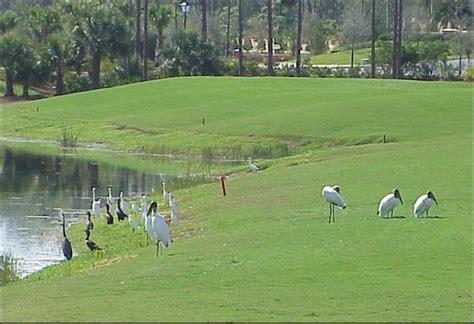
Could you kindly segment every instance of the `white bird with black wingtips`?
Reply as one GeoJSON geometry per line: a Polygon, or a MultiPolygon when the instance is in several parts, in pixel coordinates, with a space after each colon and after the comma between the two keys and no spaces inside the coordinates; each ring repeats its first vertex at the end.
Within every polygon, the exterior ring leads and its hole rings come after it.
{"type": "Polygon", "coordinates": [[[430,190],[426,194],[422,195],[418,198],[414,204],[413,212],[415,217],[417,218],[422,217],[425,212],[427,217],[428,215],[429,210],[434,204],[438,205],[437,201],[434,195],[430,190]]]}
{"type": "Polygon", "coordinates": [[[392,218],[393,216],[393,212],[396,207],[400,204],[403,205],[403,202],[399,189],[394,189],[392,193],[388,194],[382,198],[379,204],[378,210],[377,213],[378,216],[384,218],[390,213],[392,218]]]}
{"type": "Polygon", "coordinates": [[[322,195],[326,200],[328,202],[330,211],[329,216],[329,223],[334,222],[335,222],[335,211],[334,206],[336,206],[342,209],[346,209],[346,206],[343,199],[340,194],[340,187],[337,185],[332,186],[334,187],[328,186],[323,187],[322,191],[322,195]]]}

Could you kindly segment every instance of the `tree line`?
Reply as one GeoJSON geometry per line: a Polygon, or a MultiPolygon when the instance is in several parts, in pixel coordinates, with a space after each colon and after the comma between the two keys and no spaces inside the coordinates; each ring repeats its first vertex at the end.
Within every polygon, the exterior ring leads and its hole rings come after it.
{"type": "Polygon", "coordinates": [[[383,68],[385,76],[396,78],[405,77],[407,69],[419,70],[424,68],[419,63],[427,64],[423,76],[432,75],[438,61],[453,53],[470,58],[472,45],[472,33],[458,33],[454,36],[445,37],[438,32],[441,27],[472,29],[472,8],[469,0],[257,0],[253,1],[235,0],[191,0],[185,1],[167,0],[0,0],[0,65],[4,67],[5,96],[14,96],[14,82],[23,86],[23,96],[27,96],[31,84],[53,83],[56,95],[156,78],[184,75],[252,75],[257,74],[276,75],[275,64],[274,46],[296,61],[294,75],[309,75],[309,56],[302,54],[303,49],[309,50],[312,55],[326,52],[332,39],[351,51],[351,67],[354,67],[354,54],[357,48],[370,48],[371,67],[370,76],[376,76],[376,65],[383,68]],[[254,46],[250,39],[259,39],[259,47],[265,54],[249,55],[254,46]],[[264,39],[271,40],[266,42],[268,48],[263,48],[264,39]],[[267,65],[262,71],[261,64],[267,65]]]}

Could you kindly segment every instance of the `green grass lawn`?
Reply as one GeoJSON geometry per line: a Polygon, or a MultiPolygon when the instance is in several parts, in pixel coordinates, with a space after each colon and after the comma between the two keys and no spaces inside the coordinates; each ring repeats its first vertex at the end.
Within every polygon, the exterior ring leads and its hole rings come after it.
{"type": "Polygon", "coordinates": [[[183,224],[171,231],[175,242],[157,259],[153,245],[145,247],[143,232],[132,234],[126,223],[109,228],[97,220],[92,239],[106,248],[103,256],[97,257],[86,252],[79,226],[69,230],[76,257],[70,262],[51,267],[24,280],[0,289],[3,321],[439,321],[472,321],[472,220],[472,129],[471,84],[381,80],[329,80],[262,78],[180,78],[146,83],[2,107],[2,133],[6,135],[55,137],[60,123],[82,130],[82,140],[102,140],[110,145],[133,149],[144,143],[159,141],[193,150],[206,145],[259,145],[260,141],[290,143],[296,148],[293,156],[270,161],[268,169],[256,174],[236,174],[228,180],[228,196],[222,197],[217,182],[175,192],[183,224]],[[338,183],[348,209],[336,211],[336,224],[327,224],[328,207],[320,195],[321,187],[338,183]],[[400,189],[405,205],[397,208],[395,214],[406,218],[381,220],[376,215],[378,200],[395,187],[400,189]],[[433,208],[428,219],[413,219],[412,202],[429,188],[438,198],[439,206],[433,208]],[[396,142],[376,143],[384,133],[396,142]],[[204,115],[207,121],[204,126],[199,123],[204,115]],[[115,123],[128,126],[114,128],[115,123]],[[32,108],[40,105],[39,113],[32,108]]]}
{"type": "MultiPolygon", "coordinates": [[[[323,65],[350,65],[351,55],[350,50],[345,50],[341,49],[340,51],[329,53],[320,54],[311,56],[310,64],[323,65]]],[[[362,59],[366,58],[370,59],[370,49],[356,49],[354,57],[354,65],[360,65],[362,59]]]]}

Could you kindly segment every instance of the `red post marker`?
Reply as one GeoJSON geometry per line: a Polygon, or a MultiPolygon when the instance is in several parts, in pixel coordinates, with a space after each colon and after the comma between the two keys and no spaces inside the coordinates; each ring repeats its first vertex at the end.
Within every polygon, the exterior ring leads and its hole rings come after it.
{"type": "Polygon", "coordinates": [[[223,195],[224,196],[226,196],[225,179],[225,176],[221,176],[221,184],[223,195]]]}

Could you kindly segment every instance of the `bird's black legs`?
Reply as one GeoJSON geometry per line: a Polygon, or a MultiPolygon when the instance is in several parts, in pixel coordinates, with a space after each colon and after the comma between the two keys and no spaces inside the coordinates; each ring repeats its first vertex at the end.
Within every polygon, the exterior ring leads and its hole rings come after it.
{"type": "Polygon", "coordinates": [[[156,253],[156,257],[158,257],[159,249],[159,241],[157,241],[157,248],[156,253]]]}
{"type": "Polygon", "coordinates": [[[329,218],[328,222],[331,223],[331,218],[332,208],[330,203],[329,206],[329,218]]]}
{"type": "Polygon", "coordinates": [[[329,221],[327,222],[331,223],[332,222],[330,221],[335,222],[335,206],[333,204],[329,204],[329,221]]]}
{"type": "Polygon", "coordinates": [[[390,218],[393,218],[393,211],[392,209],[390,218]]]}

